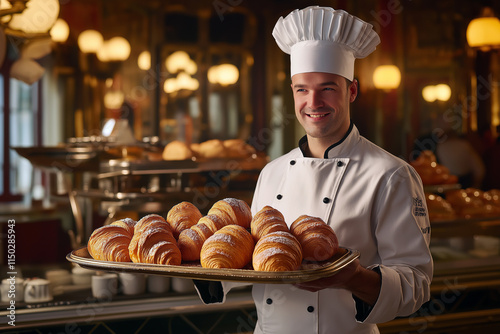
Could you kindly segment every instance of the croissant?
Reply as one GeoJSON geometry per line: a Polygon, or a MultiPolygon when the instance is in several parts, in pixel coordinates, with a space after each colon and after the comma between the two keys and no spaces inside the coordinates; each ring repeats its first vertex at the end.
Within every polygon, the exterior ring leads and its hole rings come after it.
{"type": "Polygon", "coordinates": [[[200,262],[203,268],[222,268],[241,269],[251,261],[254,246],[254,242],[250,233],[244,228],[238,225],[227,225],[215,233],[206,240],[202,247],[200,255],[200,262]]]}
{"type": "Polygon", "coordinates": [[[191,227],[190,229],[186,229],[181,232],[178,239],[178,246],[180,250],[184,261],[192,261],[199,260],[202,247],[204,243],[214,232],[205,223],[199,223],[191,227]]]}
{"type": "Polygon", "coordinates": [[[331,258],[338,250],[338,240],[336,235],[332,228],[324,222],[321,218],[302,215],[294,221],[290,227],[291,232],[298,240],[302,247],[304,259],[314,261],[322,261],[331,258]]]}
{"type": "Polygon", "coordinates": [[[255,242],[256,242],[263,236],[270,233],[278,231],[283,231],[288,232],[290,231],[288,227],[285,222],[284,218],[281,212],[269,206],[266,206],[256,213],[251,222],[251,233],[253,237],[255,242]]]}
{"type": "Polygon", "coordinates": [[[214,233],[221,229],[223,227],[231,224],[231,221],[227,220],[224,215],[218,215],[213,213],[205,216],[201,218],[198,222],[198,224],[203,224],[205,225],[214,233]]]}
{"type": "Polygon", "coordinates": [[[252,263],[254,270],[259,271],[290,271],[297,270],[300,266],[302,262],[302,250],[299,242],[290,232],[282,231],[278,231],[262,236],[255,246],[253,254],[252,263]]]}
{"type": "Polygon", "coordinates": [[[181,265],[181,253],[177,245],[176,240],[170,231],[161,227],[148,227],[138,233],[135,233],[129,246],[129,252],[131,261],[137,263],[145,263],[171,265],[181,265]]]}
{"type": "Polygon", "coordinates": [[[115,221],[109,225],[124,227],[129,233],[133,234],[134,232],[135,226],[137,223],[136,221],[130,218],[123,218],[123,219],[115,221]]]}
{"type": "Polygon", "coordinates": [[[94,230],[89,239],[87,247],[90,255],[97,260],[121,262],[131,262],[128,249],[130,243],[133,236],[133,220],[125,220],[117,221],[109,225],[103,226],[94,230]]]}
{"type": "Polygon", "coordinates": [[[226,225],[235,224],[243,227],[247,229],[250,228],[250,224],[252,219],[251,211],[249,205],[245,201],[234,198],[226,198],[216,202],[211,208],[208,212],[208,215],[214,214],[222,218],[228,222],[226,225]]]}
{"type": "Polygon", "coordinates": [[[138,233],[146,228],[156,226],[162,227],[170,231],[170,232],[174,232],[173,231],[171,227],[163,217],[157,214],[150,214],[141,218],[136,224],[134,230],[135,233],[138,233]]]}
{"type": "Polygon", "coordinates": [[[173,231],[173,235],[177,240],[181,231],[189,228],[197,223],[202,216],[199,210],[196,206],[189,202],[181,202],[170,209],[167,215],[166,221],[169,223],[173,231]]]}

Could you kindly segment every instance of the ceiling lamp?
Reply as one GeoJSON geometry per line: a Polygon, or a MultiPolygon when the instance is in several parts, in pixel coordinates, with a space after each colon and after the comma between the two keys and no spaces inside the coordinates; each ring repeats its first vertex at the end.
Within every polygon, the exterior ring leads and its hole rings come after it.
{"type": "Polygon", "coordinates": [[[492,9],[487,7],[482,10],[481,17],[472,20],[467,27],[466,35],[467,41],[470,47],[477,47],[486,50],[500,46],[500,20],[496,17],[494,17],[492,9]]]}
{"type": "Polygon", "coordinates": [[[78,37],[78,45],[82,53],[97,53],[101,48],[103,44],[103,37],[101,33],[95,30],[90,29],[82,32],[78,37]]]}
{"type": "Polygon", "coordinates": [[[167,57],[165,63],[168,72],[172,73],[176,73],[180,71],[184,71],[191,75],[195,74],[197,71],[197,66],[196,64],[185,51],[176,51],[167,57]]]}
{"type": "Polygon", "coordinates": [[[439,84],[437,85],[431,85],[425,86],[422,90],[422,95],[425,101],[429,102],[433,102],[437,100],[440,101],[447,101],[450,99],[451,95],[451,88],[446,84],[439,84]]]}
{"type": "Polygon", "coordinates": [[[398,88],[401,81],[401,75],[400,71],[398,67],[394,65],[381,65],[376,68],[373,75],[373,81],[376,88],[379,89],[390,90],[398,88]]]}
{"type": "Polygon", "coordinates": [[[20,13],[2,17],[2,22],[6,23],[9,29],[16,31],[20,31],[27,34],[47,33],[54,24],[59,14],[60,6],[58,0],[30,0],[29,2],[25,0],[13,1],[1,0],[0,4],[0,8],[5,9],[14,8],[23,5],[23,3],[26,8],[20,13]]]}
{"type": "Polygon", "coordinates": [[[230,64],[223,64],[210,67],[207,74],[208,80],[213,84],[219,84],[223,86],[226,86],[234,84],[238,81],[239,77],[239,72],[238,68],[234,65],[230,64]]]}
{"type": "Polygon", "coordinates": [[[150,69],[151,67],[151,53],[148,51],[142,51],[139,55],[137,60],[138,66],[141,70],[145,70],[146,71],[150,69]]]}
{"type": "Polygon", "coordinates": [[[68,39],[70,31],[69,27],[65,20],[58,18],[55,23],[53,27],[50,30],[50,35],[53,41],[59,43],[64,43],[68,39]]]}
{"type": "Polygon", "coordinates": [[[125,61],[130,56],[131,48],[130,44],[125,38],[121,37],[114,37],[109,40],[105,42],[107,44],[106,48],[107,50],[107,54],[109,61],[125,61]]]}

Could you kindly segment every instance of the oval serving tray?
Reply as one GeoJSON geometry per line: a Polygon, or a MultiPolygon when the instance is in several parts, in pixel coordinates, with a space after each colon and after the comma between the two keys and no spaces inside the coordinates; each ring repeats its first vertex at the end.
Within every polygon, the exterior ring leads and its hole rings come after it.
{"type": "Polygon", "coordinates": [[[301,268],[295,271],[277,272],[256,271],[252,269],[211,269],[203,268],[198,262],[188,263],[184,263],[180,266],[123,262],[101,261],[93,259],[88,252],[87,247],[83,247],[73,251],[66,256],[67,260],[88,269],[101,271],[126,272],[159,275],[191,279],[221,281],[230,281],[256,283],[285,284],[305,282],[325,277],[331,276],[359,257],[359,251],[341,247],[334,256],[328,260],[320,262],[308,262],[304,261],[301,268]]]}

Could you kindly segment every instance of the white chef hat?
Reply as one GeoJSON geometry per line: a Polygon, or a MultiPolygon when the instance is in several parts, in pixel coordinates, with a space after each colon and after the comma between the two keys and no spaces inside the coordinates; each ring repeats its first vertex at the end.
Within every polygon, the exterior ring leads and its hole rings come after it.
{"type": "Polygon", "coordinates": [[[364,58],[374,51],[380,42],[379,36],[373,29],[372,25],[342,10],[337,10],[327,7],[311,6],[304,9],[295,10],[285,17],[281,17],[276,24],[272,33],[278,45],[283,52],[291,55],[291,77],[297,73],[320,72],[338,74],[350,80],[354,78],[354,62],[356,58],[364,58]]]}

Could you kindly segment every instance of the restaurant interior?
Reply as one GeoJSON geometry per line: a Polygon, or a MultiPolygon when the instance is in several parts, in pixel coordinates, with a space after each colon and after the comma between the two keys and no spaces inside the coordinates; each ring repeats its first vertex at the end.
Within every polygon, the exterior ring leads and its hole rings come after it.
{"type": "Polygon", "coordinates": [[[500,2],[491,0],[379,0],[375,1],[349,0],[311,1],[293,0],[182,0],[0,0],[0,8],[0,246],[0,333],[253,333],[257,314],[249,286],[230,291],[224,304],[203,305],[190,279],[178,274],[128,271],[108,263],[96,268],[83,251],[94,229],[128,217],[136,221],[149,214],[165,215],[175,204],[191,201],[204,215],[219,199],[237,198],[250,204],[260,170],[269,162],[295,148],[305,133],[295,117],[288,56],[280,50],[271,34],[277,19],[295,9],[316,5],[343,9],[373,25],[382,42],[368,58],[356,60],[355,77],[359,83],[359,96],[351,105],[351,118],[362,136],[412,165],[422,178],[432,231],[430,246],[435,265],[430,299],[414,314],[377,325],[381,333],[499,333],[500,322],[500,2]],[[111,272],[118,285],[112,295],[95,295],[94,277],[104,278],[111,272]],[[9,309],[8,279],[14,275],[18,280],[15,310],[9,309]],[[36,281],[47,284],[47,296],[36,299],[25,293],[36,281]],[[462,141],[467,150],[445,147],[450,137],[462,141]]]}

